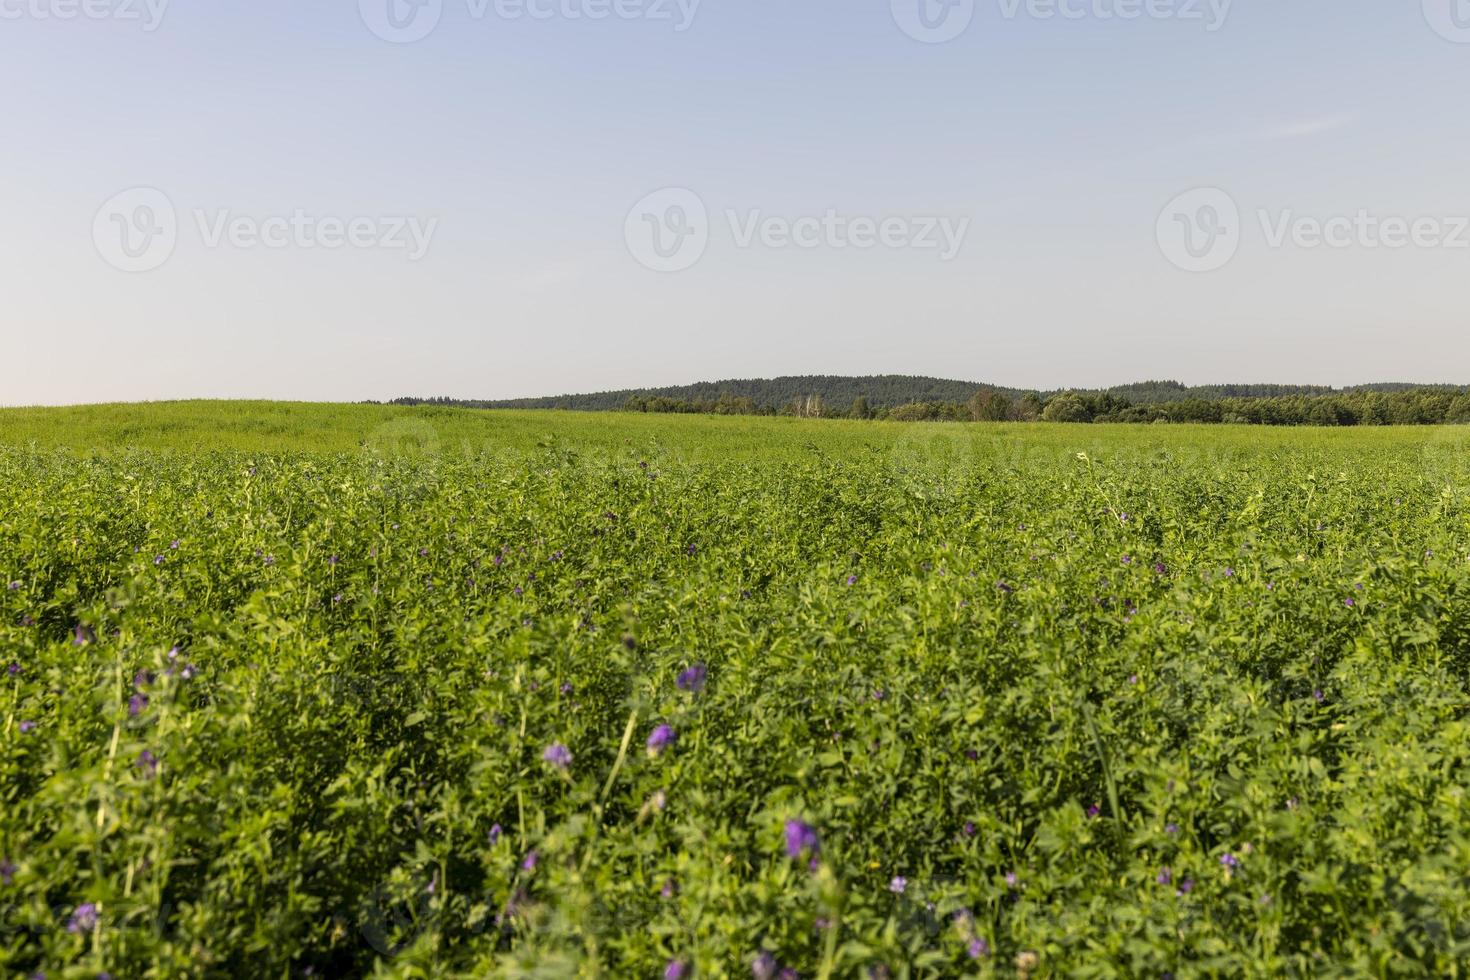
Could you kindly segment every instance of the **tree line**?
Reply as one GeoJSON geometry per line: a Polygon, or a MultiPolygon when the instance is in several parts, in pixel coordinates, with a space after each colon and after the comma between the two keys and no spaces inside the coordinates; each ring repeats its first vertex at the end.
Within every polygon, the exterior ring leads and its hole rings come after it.
{"type": "Polygon", "coordinates": [[[1002,390],[981,386],[966,401],[916,401],[894,406],[874,406],[861,394],[845,407],[831,406],[820,394],[798,395],[781,407],[762,406],[751,399],[726,395],[711,400],[689,400],[633,395],[626,399],[621,410],[632,412],[733,415],[781,415],[809,418],[909,421],[959,421],[1101,423],[1168,423],[1339,426],[1432,425],[1470,423],[1470,393],[1450,388],[1408,388],[1392,391],[1359,389],[1327,394],[1297,394],[1268,397],[1195,398],[1139,404],[1112,392],[1066,391],[1047,396],[1031,391],[1016,398],[1002,390]]]}

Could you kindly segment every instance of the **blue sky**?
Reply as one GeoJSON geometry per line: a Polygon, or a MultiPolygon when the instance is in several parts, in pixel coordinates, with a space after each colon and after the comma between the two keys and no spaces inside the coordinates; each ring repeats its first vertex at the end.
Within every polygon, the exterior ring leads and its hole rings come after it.
{"type": "MultiPolygon", "coordinates": [[[[571,19],[600,0],[548,0],[549,18],[475,15],[471,0],[444,0],[435,28],[417,43],[391,43],[373,34],[358,0],[171,0],[153,25],[145,0],[90,0],[94,16],[60,17],[83,0],[0,0],[0,153],[5,285],[0,404],[243,396],[336,400],[436,394],[501,397],[794,373],[919,373],[1051,388],[1169,377],[1187,381],[1470,381],[1470,248],[1459,248],[1458,217],[1470,215],[1470,140],[1462,109],[1470,68],[1470,0],[1455,22],[1447,0],[1232,3],[1218,24],[1207,1],[1151,0],[1168,17],[1105,18],[1130,0],[1067,0],[1078,18],[1044,17],[1046,0],[979,0],[968,28],[945,44],[906,35],[889,0],[702,0],[687,28],[649,16],[571,19]],[[638,202],[669,187],[695,196],[708,243],[687,268],[659,273],[640,261],[638,202]],[[1181,269],[1166,229],[1204,219],[1167,213],[1182,193],[1201,188],[1222,190],[1237,209],[1227,261],[1204,272],[1181,269]],[[1273,245],[1267,228],[1360,215],[1436,223],[1423,242],[1390,249],[1359,233],[1344,247],[1273,245]],[[173,247],[124,272],[105,237],[155,223],[137,210],[137,187],[161,192],[177,224],[173,247]],[[839,233],[798,249],[775,233],[831,213],[840,223],[898,221],[895,244],[861,248],[839,233]],[[966,221],[963,248],[949,259],[916,244],[928,220],[966,221]],[[324,222],[361,223],[361,243],[327,249],[324,222]],[[422,255],[410,258],[399,223],[432,231],[422,255]],[[260,232],[281,231],[294,215],[306,229],[265,248],[260,232]],[[776,235],[742,243],[738,231],[752,221],[776,235]],[[210,236],[238,220],[240,236],[210,236]]],[[[654,0],[623,0],[635,14],[654,0]]]]}

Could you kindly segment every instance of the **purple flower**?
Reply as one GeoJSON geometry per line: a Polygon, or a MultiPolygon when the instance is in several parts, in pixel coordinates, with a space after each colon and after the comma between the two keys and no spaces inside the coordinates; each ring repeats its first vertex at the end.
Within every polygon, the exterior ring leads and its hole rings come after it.
{"type": "Polygon", "coordinates": [[[99,920],[97,906],[92,903],[86,903],[77,907],[72,914],[67,926],[67,931],[74,934],[91,931],[96,927],[99,920]]]}
{"type": "Polygon", "coordinates": [[[1172,835],[1180,833],[1180,828],[1178,824],[1170,822],[1166,825],[1165,832],[1172,835]]]}
{"type": "Polygon", "coordinates": [[[179,539],[174,539],[170,545],[170,550],[177,550],[180,548],[181,542],[179,539]]]}
{"type": "Polygon", "coordinates": [[[998,590],[1005,594],[1011,594],[1014,592],[1014,588],[1005,582],[1000,580],[997,584],[998,590]]]}
{"type": "Polygon", "coordinates": [[[1156,562],[1154,566],[1154,570],[1157,574],[1162,575],[1167,574],[1167,566],[1161,562],[1156,562]]]}
{"type": "Polygon", "coordinates": [[[858,577],[854,574],[848,577],[847,581],[847,585],[851,586],[855,585],[858,581],[858,577]]]}
{"type": "Polygon", "coordinates": [[[553,743],[544,752],[542,757],[544,761],[559,769],[565,769],[569,767],[572,761],[572,755],[567,747],[559,743],[553,743]]]}
{"type": "Polygon", "coordinates": [[[1313,695],[1314,699],[1319,703],[1322,703],[1325,699],[1325,693],[1320,689],[1315,689],[1313,695]]]}
{"type": "Polygon", "coordinates": [[[779,965],[774,956],[768,951],[763,951],[754,958],[751,969],[753,977],[757,980],[772,980],[776,975],[779,965]]]}
{"type": "Polygon", "coordinates": [[[502,834],[502,830],[501,825],[497,824],[493,825],[489,832],[488,839],[490,845],[495,846],[498,842],[502,834]]]}
{"type": "Polygon", "coordinates": [[[900,895],[906,893],[907,883],[906,878],[899,876],[895,876],[891,881],[889,885],[890,892],[900,895]]]}
{"type": "Polygon", "coordinates": [[[534,849],[526,854],[521,864],[521,870],[528,873],[533,873],[536,869],[538,861],[538,854],[534,849]]]}
{"type": "Polygon", "coordinates": [[[800,820],[791,820],[785,824],[785,846],[787,855],[792,859],[798,859],[804,854],[809,854],[814,860],[820,853],[820,841],[816,828],[800,820]]]}
{"type": "Polygon", "coordinates": [[[1167,867],[1163,867],[1159,872],[1156,878],[1157,883],[1166,886],[1172,884],[1173,878],[1171,870],[1167,867]]]}
{"type": "Polygon", "coordinates": [[[666,724],[661,724],[653,730],[647,740],[647,750],[650,757],[655,757],[659,755],[674,742],[676,735],[672,727],[666,724]]]}
{"type": "Polygon", "coordinates": [[[664,980],[682,980],[685,974],[686,968],[684,962],[677,960],[672,960],[668,962],[663,974],[664,980]]]}
{"type": "Polygon", "coordinates": [[[976,937],[969,943],[967,952],[971,959],[978,959],[989,955],[989,947],[987,942],[982,938],[976,937]]]}
{"type": "Polygon", "coordinates": [[[966,837],[973,837],[976,833],[976,824],[972,821],[966,821],[963,827],[963,832],[966,837]]]}
{"type": "Polygon", "coordinates": [[[679,690],[689,693],[700,693],[704,689],[707,679],[707,668],[703,663],[693,665],[682,672],[677,678],[676,685],[679,690]]]}
{"type": "Polygon", "coordinates": [[[166,559],[164,555],[159,555],[155,557],[153,562],[156,566],[160,566],[164,564],[166,559]]]}
{"type": "Polygon", "coordinates": [[[328,557],[327,562],[330,566],[334,566],[338,565],[340,561],[339,556],[334,554],[328,557]]]}
{"type": "Polygon", "coordinates": [[[81,625],[77,625],[74,630],[74,635],[73,646],[83,646],[89,644],[94,639],[94,635],[85,627],[81,625]]]}
{"type": "Polygon", "coordinates": [[[1194,885],[1193,880],[1187,878],[1182,881],[1176,894],[1177,896],[1181,897],[1192,892],[1194,885]]]}
{"type": "Polygon", "coordinates": [[[1223,866],[1227,868],[1233,869],[1239,866],[1239,860],[1232,854],[1227,852],[1219,857],[1219,863],[1223,866]]]}
{"type": "Polygon", "coordinates": [[[144,749],[140,754],[136,763],[146,776],[152,776],[156,774],[159,763],[158,758],[149,750],[144,749]]]}
{"type": "Polygon", "coordinates": [[[1100,814],[1100,807],[1098,804],[1090,805],[1086,811],[1089,818],[1097,818],[1100,814]]]}
{"type": "Polygon", "coordinates": [[[140,693],[135,693],[130,698],[128,704],[128,711],[129,717],[136,717],[143,712],[147,708],[149,701],[147,697],[140,693]]]}
{"type": "Polygon", "coordinates": [[[22,588],[22,583],[18,581],[13,581],[8,584],[7,588],[11,591],[15,591],[22,588]]]}
{"type": "Polygon", "coordinates": [[[1122,563],[1126,565],[1131,565],[1133,560],[1131,556],[1127,555],[1122,557],[1122,563]]]}
{"type": "Polygon", "coordinates": [[[559,689],[560,693],[564,696],[570,696],[573,692],[574,688],[570,682],[564,682],[559,689]]]}
{"type": "Polygon", "coordinates": [[[1014,872],[1008,872],[1005,876],[1005,881],[1008,886],[1013,889],[1017,888],[1019,884],[1019,880],[1018,875],[1014,872]]]}
{"type": "Polygon", "coordinates": [[[1344,600],[1344,605],[1350,608],[1356,605],[1354,598],[1348,598],[1344,600]]]}
{"type": "Polygon", "coordinates": [[[17,663],[12,662],[7,668],[7,672],[10,677],[18,676],[22,671],[21,666],[17,663]]]}
{"type": "Polygon", "coordinates": [[[676,886],[673,879],[667,879],[662,886],[660,893],[661,897],[666,900],[673,898],[676,892],[676,886]]]}
{"type": "Polygon", "coordinates": [[[18,870],[16,865],[8,859],[0,860],[0,884],[9,885],[13,883],[14,874],[18,870]]]}
{"type": "Polygon", "coordinates": [[[23,735],[32,731],[38,726],[36,722],[27,720],[23,720],[18,725],[19,730],[23,735]]]}

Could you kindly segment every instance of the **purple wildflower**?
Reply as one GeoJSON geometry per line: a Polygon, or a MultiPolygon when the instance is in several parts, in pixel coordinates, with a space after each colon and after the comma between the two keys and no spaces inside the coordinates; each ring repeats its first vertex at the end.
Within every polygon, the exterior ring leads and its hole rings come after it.
{"type": "Polygon", "coordinates": [[[32,731],[38,726],[36,722],[28,720],[23,720],[18,725],[19,730],[23,735],[32,731]]]}
{"type": "Polygon", "coordinates": [[[521,864],[521,870],[528,873],[533,873],[536,869],[539,857],[537,851],[533,850],[526,854],[521,864]]]}
{"type": "Polygon", "coordinates": [[[661,724],[655,728],[648,738],[646,744],[649,757],[655,757],[659,755],[675,741],[676,734],[673,728],[666,724],[661,724]]]}
{"type": "Polygon", "coordinates": [[[1100,805],[1094,804],[1087,808],[1087,816],[1090,818],[1096,818],[1101,814],[1100,805]]]}
{"type": "Polygon", "coordinates": [[[148,776],[152,776],[156,774],[159,763],[158,758],[149,750],[145,749],[140,754],[137,760],[137,766],[148,776]]]}
{"type": "Polygon", "coordinates": [[[1182,881],[1176,894],[1180,897],[1191,893],[1194,887],[1194,880],[1187,878],[1182,881]]]}
{"type": "Polygon", "coordinates": [[[153,562],[156,566],[160,566],[164,564],[166,560],[164,555],[157,555],[153,562]]]}
{"type": "Polygon", "coordinates": [[[1170,822],[1166,825],[1165,832],[1172,835],[1180,833],[1180,828],[1178,824],[1170,822]]]}
{"type": "Polygon", "coordinates": [[[673,898],[676,893],[676,886],[673,879],[666,879],[661,889],[660,894],[663,899],[668,900],[673,898]]]}
{"type": "Polygon", "coordinates": [[[8,584],[7,588],[11,591],[17,591],[22,587],[22,583],[18,581],[13,581],[8,584]]]}
{"type": "Polygon", "coordinates": [[[854,574],[847,577],[847,585],[850,586],[857,584],[858,580],[858,576],[854,574]]]}
{"type": "Polygon", "coordinates": [[[1019,879],[1017,874],[1013,871],[1007,873],[1004,880],[1009,887],[1013,889],[1017,888],[1019,884],[1019,879]]]}
{"type": "Polygon", "coordinates": [[[67,931],[73,934],[92,931],[96,926],[99,919],[97,906],[93,903],[86,903],[77,907],[72,914],[67,926],[67,931]]]}
{"type": "Polygon", "coordinates": [[[889,885],[890,892],[900,895],[906,893],[907,884],[907,880],[902,876],[895,876],[891,881],[889,885]]]}
{"type": "Polygon", "coordinates": [[[565,769],[569,767],[572,761],[572,756],[568,748],[560,743],[553,743],[544,752],[542,757],[544,761],[559,769],[565,769]]]}
{"type": "Polygon", "coordinates": [[[94,639],[94,635],[84,625],[77,625],[74,630],[74,635],[73,646],[83,646],[89,644],[94,639]]]}
{"type": "Polygon", "coordinates": [[[128,704],[128,713],[130,718],[135,718],[147,708],[149,701],[147,697],[140,693],[135,693],[130,698],[128,704]]]}
{"type": "Polygon", "coordinates": [[[14,874],[18,870],[16,865],[8,859],[0,860],[0,884],[9,885],[13,883],[14,874]]]}
{"type": "Polygon", "coordinates": [[[774,956],[768,951],[763,951],[754,958],[751,969],[753,977],[757,980],[772,980],[776,975],[779,965],[774,956]]]}
{"type": "Polygon", "coordinates": [[[1162,575],[1167,574],[1167,566],[1162,562],[1156,562],[1154,566],[1154,570],[1157,574],[1162,575]]]}
{"type": "Polygon", "coordinates": [[[570,696],[573,692],[574,688],[570,682],[564,682],[559,689],[560,693],[564,696],[570,696]]]}
{"type": "Polygon", "coordinates": [[[1239,860],[1232,854],[1228,852],[1219,857],[1219,863],[1226,868],[1233,869],[1239,866],[1239,860]]]}
{"type": "Polygon", "coordinates": [[[11,677],[18,676],[22,671],[21,666],[17,663],[12,662],[7,669],[7,674],[11,677]]]}
{"type": "Polygon", "coordinates": [[[1158,884],[1167,886],[1172,884],[1173,880],[1172,872],[1168,867],[1164,867],[1159,872],[1156,878],[1158,884]]]}
{"type": "Polygon", "coordinates": [[[976,824],[972,821],[966,821],[963,827],[963,832],[966,837],[973,837],[976,833],[976,824]]]}
{"type": "Polygon", "coordinates": [[[969,943],[967,951],[970,959],[979,959],[989,955],[989,944],[982,938],[976,937],[969,943]]]}
{"type": "Polygon", "coordinates": [[[785,824],[785,846],[787,855],[792,859],[798,859],[804,854],[808,854],[814,859],[820,852],[820,841],[816,828],[800,820],[791,820],[785,824]]]}
{"type": "Polygon", "coordinates": [[[679,690],[689,693],[699,693],[704,689],[707,679],[707,667],[703,664],[695,664],[682,672],[677,678],[676,685],[679,690]]]}
{"type": "Polygon", "coordinates": [[[684,963],[679,960],[672,960],[668,962],[663,974],[664,980],[682,980],[685,974],[686,968],[684,963]]]}
{"type": "Polygon", "coordinates": [[[1350,608],[1356,606],[1355,600],[1350,597],[1344,600],[1344,605],[1350,608]]]}

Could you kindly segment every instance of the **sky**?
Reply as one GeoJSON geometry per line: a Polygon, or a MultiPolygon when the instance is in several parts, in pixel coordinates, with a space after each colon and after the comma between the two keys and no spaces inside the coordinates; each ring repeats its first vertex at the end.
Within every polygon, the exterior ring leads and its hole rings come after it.
{"type": "Polygon", "coordinates": [[[1470,134],[1463,107],[1470,76],[1470,0],[345,0],[0,0],[0,405],[57,404],[205,397],[343,401],[438,395],[490,399],[795,374],[923,374],[1028,388],[1097,387],[1140,380],[1349,384],[1386,380],[1470,383],[1470,134]]]}

